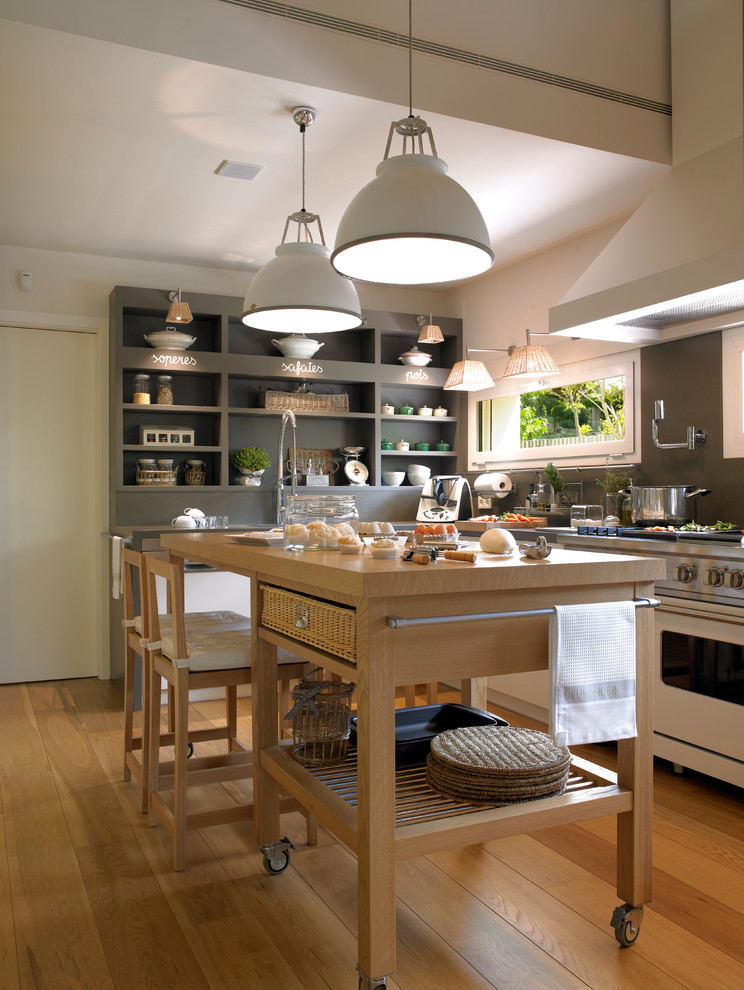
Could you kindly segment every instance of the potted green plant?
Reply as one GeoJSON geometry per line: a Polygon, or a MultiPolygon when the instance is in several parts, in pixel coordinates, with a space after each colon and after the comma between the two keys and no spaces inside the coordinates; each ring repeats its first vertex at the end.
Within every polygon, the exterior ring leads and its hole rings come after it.
{"type": "Polygon", "coordinates": [[[265,470],[271,463],[269,454],[262,448],[254,446],[240,448],[233,456],[231,460],[232,466],[239,470],[243,477],[238,480],[240,484],[256,487],[261,484],[261,477],[265,470]]]}
{"type": "Polygon", "coordinates": [[[553,462],[547,462],[544,472],[546,479],[553,489],[555,498],[555,503],[559,505],[570,505],[573,501],[572,495],[568,492],[566,483],[553,462]]]}
{"type": "Polygon", "coordinates": [[[632,483],[632,477],[628,471],[614,471],[608,468],[602,478],[595,479],[603,493],[605,520],[612,520],[606,524],[630,526],[631,522],[630,499],[626,493],[632,483]]]}

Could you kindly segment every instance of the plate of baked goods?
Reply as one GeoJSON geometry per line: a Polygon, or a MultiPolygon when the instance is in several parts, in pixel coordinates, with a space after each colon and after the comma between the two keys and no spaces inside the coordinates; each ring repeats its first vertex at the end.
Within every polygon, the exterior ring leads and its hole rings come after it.
{"type": "Polygon", "coordinates": [[[232,534],[233,541],[244,544],[262,546],[279,545],[283,543],[283,529],[273,529],[269,530],[250,531],[239,534],[232,534]]]}

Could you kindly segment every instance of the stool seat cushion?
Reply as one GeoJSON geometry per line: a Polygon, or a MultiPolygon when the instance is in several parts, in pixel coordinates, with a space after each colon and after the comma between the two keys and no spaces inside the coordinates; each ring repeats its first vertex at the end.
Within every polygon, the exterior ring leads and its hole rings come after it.
{"type": "MultiPolygon", "coordinates": [[[[250,618],[241,614],[227,610],[218,610],[216,611],[194,612],[185,613],[184,617],[187,627],[208,625],[214,628],[250,629],[250,618]]],[[[159,620],[161,632],[170,631],[172,624],[172,616],[168,614],[159,614],[159,620]]],[[[142,635],[142,620],[141,615],[136,615],[134,621],[134,627],[137,634],[142,635]]]]}
{"type": "MultiPolygon", "coordinates": [[[[236,669],[251,666],[251,620],[241,617],[245,622],[220,621],[195,621],[186,625],[186,642],[188,658],[174,659],[174,645],[171,626],[161,626],[161,652],[177,666],[187,666],[192,671],[236,669]]],[[[299,657],[280,647],[277,651],[278,665],[301,662],[299,657]]],[[[222,616],[236,615],[236,613],[218,613],[222,616]]]]}

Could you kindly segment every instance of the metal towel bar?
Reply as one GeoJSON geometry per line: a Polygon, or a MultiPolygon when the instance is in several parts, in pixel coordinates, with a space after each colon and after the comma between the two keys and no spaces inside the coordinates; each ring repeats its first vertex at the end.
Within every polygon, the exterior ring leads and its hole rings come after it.
{"type": "MultiPolygon", "coordinates": [[[[395,629],[405,626],[426,624],[471,621],[489,619],[520,618],[554,614],[554,607],[535,609],[467,614],[463,615],[447,615],[413,618],[408,619],[397,616],[388,616],[386,621],[388,626],[395,629]]],[[[654,608],[660,605],[659,600],[654,598],[634,599],[633,604],[637,607],[649,607],[654,608]]]]}

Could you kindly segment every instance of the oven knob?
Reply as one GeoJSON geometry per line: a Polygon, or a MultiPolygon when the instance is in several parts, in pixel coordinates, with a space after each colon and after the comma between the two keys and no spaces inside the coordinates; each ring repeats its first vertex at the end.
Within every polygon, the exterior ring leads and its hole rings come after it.
{"type": "Polygon", "coordinates": [[[715,567],[708,568],[707,581],[708,585],[715,587],[723,586],[725,576],[725,572],[721,568],[715,567]]]}
{"type": "Polygon", "coordinates": [[[737,569],[730,572],[729,581],[730,587],[733,589],[741,589],[744,585],[744,571],[743,571],[737,569]]]}
{"type": "Polygon", "coordinates": [[[695,575],[694,565],[684,563],[676,566],[676,580],[683,584],[691,582],[695,575]]]}

